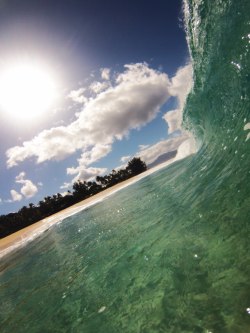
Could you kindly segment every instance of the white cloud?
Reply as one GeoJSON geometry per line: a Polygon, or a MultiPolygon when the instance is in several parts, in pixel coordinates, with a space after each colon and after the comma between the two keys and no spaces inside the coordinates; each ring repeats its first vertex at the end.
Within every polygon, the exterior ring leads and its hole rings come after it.
{"type": "Polygon", "coordinates": [[[68,98],[70,98],[73,102],[77,103],[82,104],[86,103],[88,100],[88,98],[84,96],[84,93],[86,89],[84,88],[79,88],[78,90],[74,90],[69,93],[68,98]]]}
{"type": "Polygon", "coordinates": [[[94,143],[106,141],[111,142],[115,139],[121,139],[132,129],[139,128],[154,119],[160,108],[169,97],[168,88],[169,81],[167,75],[160,73],[149,68],[144,64],[126,65],[127,70],[116,78],[116,86],[111,88],[100,94],[94,99],[90,101],[79,117],[79,123],[80,127],[85,127],[88,134],[88,139],[94,143]]]}
{"type": "Polygon", "coordinates": [[[60,193],[63,197],[71,194],[67,191],[62,192],[60,193]]]}
{"type": "Polygon", "coordinates": [[[163,140],[138,152],[136,156],[141,158],[146,164],[150,164],[156,160],[159,156],[165,153],[173,151],[178,149],[178,148],[188,137],[187,135],[184,135],[166,140],[163,140]]]}
{"type": "MultiPolygon", "coordinates": [[[[182,151],[180,151],[179,158],[184,158],[185,151],[186,153],[185,157],[195,152],[194,150],[194,146],[184,145],[184,143],[191,139],[188,134],[185,133],[170,139],[160,141],[153,145],[139,145],[139,151],[135,155],[136,157],[140,157],[146,164],[150,164],[154,162],[157,158],[163,154],[173,151],[177,150],[178,153],[179,147],[183,147],[182,151]]],[[[125,156],[121,158],[121,162],[125,163],[127,160],[132,158],[132,156],[125,156]]],[[[116,170],[118,170],[126,167],[126,165],[124,164],[117,167],[116,166],[116,170]]],[[[193,139],[192,143],[196,142],[193,139]]],[[[190,143],[191,145],[191,140],[190,143]]]]}
{"type": "Polygon", "coordinates": [[[179,107],[183,109],[186,99],[186,98],[191,89],[193,85],[193,73],[192,66],[190,63],[185,66],[179,68],[175,75],[171,80],[171,95],[177,97],[179,102],[179,107]]]}
{"type": "Polygon", "coordinates": [[[38,191],[37,187],[32,181],[28,179],[24,179],[26,175],[25,172],[21,172],[15,179],[16,183],[18,183],[22,184],[21,190],[20,191],[25,198],[30,198],[34,196],[38,191]]]}
{"type": "Polygon", "coordinates": [[[24,173],[26,172],[20,172],[20,174],[19,175],[15,177],[16,182],[19,183],[17,182],[22,182],[26,174],[24,173]]]}
{"type": "Polygon", "coordinates": [[[67,168],[67,174],[70,175],[77,175],[73,178],[72,182],[67,184],[65,183],[63,187],[61,188],[66,188],[66,186],[71,185],[78,180],[89,181],[94,180],[98,175],[102,175],[106,173],[107,173],[107,168],[95,168],[93,167],[87,168],[83,166],[79,166],[75,168],[67,168]]]}
{"type": "Polygon", "coordinates": [[[138,129],[155,118],[161,107],[170,96],[169,90],[170,82],[167,75],[149,68],[147,64],[125,65],[126,70],[117,76],[115,86],[108,89],[87,102],[79,116],[76,120],[67,126],[62,126],[43,131],[31,140],[24,142],[22,146],[11,147],[6,153],[8,167],[12,167],[32,156],[36,157],[37,164],[49,160],[61,160],[79,150],[88,151],[101,144],[110,145],[117,139],[121,139],[128,134],[131,129],[138,129]]]}
{"type": "Polygon", "coordinates": [[[89,165],[99,160],[103,157],[107,155],[112,149],[111,145],[99,144],[98,144],[92,148],[92,149],[82,153],[80,158],[78,160],[79,165],[84,167],[89,165]]]}
{"type": "Polygon", "coordinates": [[[149,145],[145,145],[141,144],[142,145],[138,145],[140,146],[138,147],[140,151],[145,149],[149,147],[149,145]]]}
{"type": "Polygon", "coordinates": [[[10,192],[12,198],[13,199],[8,202],[18,201],[21,201],[22,199],[22,195],[16,191],[12,189],[10,192]]]}
{"type": "Polygon", "coordinates": [[[90,85],[89,89],[95,93],[96,94],[98,94],[103,91],[110,87],[110,82],[106,81],[104,82],[100,82],[96,81],[94,82],[90,85]]]}
{"type": "Polygon", "coordinates": [[[124,169],[128,166],[127,165],[126,163],[124,164],[122,164],[114,168],[115,171],[120,171],[118,170],[124,169]]]}
{"type": "Polygon", "coordinates": [[[12,167],[18,164],[18,162],[24,161],[24,160],[33,156],[37,156],[37,163],[43,162],[47,160],[61,160],[68,156],[72,154],[78,149],[83,148],[83,140],[80,136],[79,129],[75,129],[70,126],[60,126],[43,131],[31,140],[23,143],[23,146],[17,146],[9,149],[6,153],[8,159],[7,164],[8,167],[12,167]]]}
{"type": "Polygon", "coordinates": [[[192,64],[187,64],[186,66],[179,68],[175,75],[171,80],[170,93],[173,96],[177,97],[178,103],[178,108],[170,111],[165,114],[163,118],[165,119],[168,124],[168,132],[169,134],[181,129],[182,119],[182,113],[185,103],[187,97],[191,89],[193,84],[193,80],[192,75],[193,77],[192,64]]]}
{"type": "Polygon", "coordinates": [[[78,179],[87,181],[92,180],[97,176],[105,173],[108,170],[105,168],[88,168],[88,165],[92,164],[92,163],[97,161],[108,154],[111,150],[111,146],[109,145],[104,145],[100,144],[95,146],[91,150],[84,152],[78,160],[78,166],[74,167],[67,168],[67,174],[70,175],[76,175],[73,179],[71,183],[65,183],[62,188],[66,188],[73,184],[74,182],[78,180],[78,179]]]}
{"type": "Polygon", "coordinates": [[[64,182],[63,185],[59,186],[61,187],[59,188],[64,190],[65,189],[69,190],[68,189],[72,186],[73,182],[64,182]]]}
{"type": "Polygon", "coordinates": [[[30,180],[26,180],[25,179],[24,184],[21,189],[21,193],[27,198],[31,198],[32,197],[37,193],[38,189],[37,189],[36,185],[34,185],[30,180]]]}
{"type": "Polygon", "coordinates": [[[123,163],[124,163],[128,161],[131,157],[130,155],[128,156],[124,156],[119,160],[123,163]]]}
{"type": "MultiPolygon", "coordinates": [[[[66,126],[58,126],[41,132],[31,140],[25,142],[20,146],[16,146],[6,150],[7,166],[12,167],[33,156],[38,164],[50,160],[61,160],[80,150],[82,154],[78,161],[78,165],[67,169],[68,175],[75,175],[73,182],[78,179],[89,180],[106,171],[102,168],[92,168],[88,166],[105,156],[111,151],[113,142],[127,136],[132,129],[138,129],[150,122],[156,117],[160,109],[170,96],[175,96],[178,101],[178,108],[165,114],[164,119],[168,122],[169,134],[180,129],[182,117],[182,110],[184,106],[186,97],[192,86],[192,68],[190,64],[179,69],[174,77],[170,80],[166,74],[150,68],[144,63],[125,65],[125,71],[117,75],[112,84],[108,81],[110,77],[110,70],[103,68],[101,75],[105,82],[94,82],[88,89],[95,91],[96,96],[88,99],[84,96],[85,88],[81,88],[70,93],[70,97],[73,101],[84,104],[75,121],[66,126]]],[[[146,163],[151,163],[160,155],[168,151],[176,149],[188,136],[182,133],[178,137],[168,140],[163,140],[151,147],[141,145],[139,154],[146,163]]],[[[27,185],[23,192],[27,195],[32,194],[27,190],[32,188],[31,184],[27,185]]],[[[73,183],[64,184],[64,188],[73,183]]]]}
{"type": "Polygon", "coordinates": [[[109,68],[105,68],[101,69],[101,75],[102,79],[107,80],[111,79],[110,78],[110,72],[111,72],[109,68]]]}
{"type": "Polygon", "coordinates": [[[163,117],[167,123],[168,125],[168,133],[170,134],[180,129],[181,128],[182,120],[182,112],[180,112],[180,109],[174,109],[176,110],[172,110],[166,113],[163,117]]]}

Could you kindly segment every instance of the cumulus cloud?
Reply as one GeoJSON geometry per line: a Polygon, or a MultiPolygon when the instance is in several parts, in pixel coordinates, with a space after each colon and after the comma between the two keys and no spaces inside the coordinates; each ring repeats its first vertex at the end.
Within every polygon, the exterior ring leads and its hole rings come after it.
{"type": "Polygon", "coordinates": [[[100,168],[91,167],[89,168],[84,166],[84,165],[80,165],[76,167],[67,168],[67,174],[70,175],[75,175],[71,182],[65,182],[61,187],[61,189],[66,189],[70,187],[75,182],[79,180],[86,181],[91,181],[95,179],[97,177],[95,176],[103,175],[108,172],[107,168],[100,168]]]}
{"type": "Polygon", "coordinates": [[[36,185],[35,185],[29,180],[25,180],[24,183],[23,187],[21,188],[21,192],[26,198],[30,198],[34,196],[37,192],[38,191],[36,185]]]}
{"type": "Polygon", "coordinates": [[[43,162],[47,160],[61,160],[74,153],[78,149],[82,148],[84,146],[83,142],[83,138],[80,137],[79,129],[74,128],[71,126],[60,126],[43,131],[31,140],[29,141],[25,141],[22,146],[18,146],[11,148],[6,152],[7,158],[7,166],[12,167],[18,164],[18,162],[24,161],[24,160],[33,156],[37,157],[37,163],[43,162]]]}
{"type": "Polygon", "coordinates": [[[140,151],[145,149],[149,147],[149,145],[145,145],[141,144],[142,145],[138,145],[140,146],[138,147],[140,151]]]}
{"type": "Polygon", "coordinates": [[[22,195],[13,189],[10,191],[10,193],[12,198],[11,202],[14,201],[21,201],[22,199],[22,195]]]}
{"type": "Polygon", "coordinates": [[[159,156],[165,153],[173,151],[178,149],[179,146],[186,140],[187,140],[188,136],[184,134],[180,136],[166,140],[159,141],[159,142],[142,150],[139,151],[136,155],[136,156],[141,158],[146,164],[150,164],[156,160],[159,156]]]}
{"type": "Polygon", "coordinates": [[[95,146],[92,149],[81,154],[80,158],[76,161],[78,161],[78,166],[74,167],[67,168],[67,174],[70,175],[77,175],[72,179],[71,183],[66,183],[61,187],[63,188],[67,188],[71,185],[76,181],[80,179],[81,180],[89,181],[94,179],[97,176],[105,173],[108,170],[105,168],[95,168],[93,167],[89,168],[88,165],[92,164],[92,163],[97,161],[108,154],[111,150],[111,146],[109,145],[100,144],[95,146]]]}
{"type": "Polygon", "coordinates": [[[177,153],[175,160],[181,159],[186,157],[191,154],[194,154],[197,150],[197,146],[195,140],[190,133],[182,131],[181,127],[182,121],[183,111],[187,97],[192,88],[193,84],[193,72],[191,62],[185,66],[178,69],[175,76],[171,80],[171,86],[170,91],[171,95],[176,97],[178,103],[177,108],[166,113],[163,118],[164,118],[168,125],[168,134],[173,133],[180,130],[181,134],[180,135],[186,138],[181,144],[178,148],[177,153]]]}
{"type": "Polygon", "coordinates": [[[185,66],[179,68],[175,75],[171,80],[171,93],[172,95],[177,97],[179,102],[179,107],[183,109],[186,99],[186,98],[192,87],[193,83],[193,73],[192,66],[190,63],[185,66]]]}
{"type": "Polygon", "coordinates": [[[109,68],[105,68],[101,69],[101,76],[103,80],[110,80],[110,72],[111,72],[109,68]]]}
{"type": "Polygon", "coordinates": [[[69,93],[68,98],[70,98],[73,102],[77,103],[82,104],[86,103],[88,101],[87,97],[84,96],[84,93],[86,89],[84,88],[79,88],[78,90],[74,90],[69,93]]]}
{"type": "Polygon", "coordinates": [[[70,175],[77,175],[73,181],[75,181],[79,179],[82,180],[88,181],[93,179],[97,176],[105,173],[108,170],[105,168],[96,168],[92,167],[88,168],[85,168],[81,166],[79,166],[75,168],[67,168],[67,174],[70,175]]]}
{"type": "Polygon", "coordinates": [[[103,157],[107,155],[112,149],[111,145],[99,144],[98,144],[92,148],[92,149],[82,153],[80,158],[78,159],[78,163],[79,165],[84,167],[89,165],[99,160],[103,157]]]}
{"type": "MultiPolygon", "coordinates": [[[[84,96],[86,88],[81,88],[70,93],[69,97],[75,102],[83,104],[82,109],[78,114],[75,120],[66,126],[59,126],[44,130],[32,139],[24,142],[22,145],[13,147],[7,150],[7,166],[12,167],[29,158],[35,158],[37,164],[51,160],[59,161],[79,151],[83,152],[77,162],[78,164],[67,169],[67,174],[75,176],[73,181],[80,179],[89,180],[107,171],[103,168],[91,168],[90,165],[108,154],[112,149],[112,145],[115,140],[120,140],[127,136],[132,129],[139,129],[153,120],[169,97],[173,96],[177,98],[178,104],[177,109],[166,113],[164,117],[168,124],[168,132],[172,133],[180,129],[182,117],[182,110],[187,96],[192,86],[192,68],[189,64],[179,69],[174,77],[170,80],[167,74],[150,68],[146,63],[124,65],[124,71],[116,75],[111,84],[110,79],[110,70],[106,68],[102,69],[101,76],[104,82],[94,82],[89,87],[89,91],[95,92],[95,96],[88,99],[84,96]]],[[[168,140],[163,140],[151,147],[141,145],[139,155],[149,164],[161,154],[177,148],[188,136],[182,132],[179,137],[168,140]]],[[[28,189],[33,187],[25,181],[27,186],[23,190],[23,195],[29,195],[28,189]]],[[[64,184],[64,188],[72,183],[64,184]]]]}
{"type": "Polygon", "coordinates": [[[168,132],[169,134],[173,133],[181,128],[182,120],[182,115],[179,109],[175,109],[177,110],[172,110],[166,113],[163,117],[167,123],[168,125],[168,132]]]}
{"type": "Polygon", "coordinates": [[[187,97],[192,87],[193,82],[192,75],[193,77],[192,67],[191,63],[186,65],[187,66],[182,67],[177,71],[175,76],[171,79],[170,92],[171,95],[177,98],[178,105],[177,109],[167,112],[163,117],[168,124],[168,132],[169,134],[181,129],[182,119],[182,113],[185,103],[187,97]]]}
{"type": "Polygon", "coordinates": [[[35,157],[38,164],[47,160],[61,160],[79,150],[87,151],[100,144],[111,145],[117,139],[121,139],[128,134],[131,129],[138,129],[154,119],[162,106],[170,96],[169,90],[170,82],[167,75],[149,68],[146,63],[140,64],[125,65],[125,71],[117,76],[115,81],[115,85],[100,93],[94,98],[89,100],[76,120],[67,126],[62,126],[43,131],[29,141],[24,142],[22,146],[15,146],[6,151],[7,159],[7,166],[12,167],[25,160],[31,157],[35,157]]]}
{"type": "MultiPolygon", "coordinates": [[[[21,190],[20,191],[22,195],[26,198],[30,198],[34,196],[38,191],[37,187],[31,180],[27,179],[25,179],[26,174],[24,173],[26,172],[21,172],[15,179],[16,183],[18,183],[22,184],[21,190]]],[[[17,193],[16,190],[15,192],[17,193]]]]}
{"type": "MultiPolygon", "coordinates": [[[[68,191],[64,191],[59,193],[64,197],[67,196],[71,196],[72,194],[72,193],[68,191]]],[[[63,186],[60,187],[63,188],[63,186]]]]}
{"type": "Polygon", "coordinates": [[[95,93],[96,94],[98,94],[103,91],[110,87],[110,82],[108,81],[100,82],[96,81],[94,82],[90,85],[89,89],[95,93]]]}
{"type": "Polygon", "coordinates": [[[119,160],[123,163],[124,163],[128,161],[131,157],[130,155],[126,156],[124,156],[119,160]]]}
{"type": "MultiPolygon", "coordinates": [[[[166,153],[177,150],[177,154],[173,161],[184,158],[185,157],[196,152],[196,147],[194,139],[190,137],[188,133],[184,133],[180,135],[166,140],[162,140],[153,145],[139,145],[139,151],[135,155],[135,157],[140,157],[146,164],[150,164],[154,162],[158,157],[166,153]]],[[[130,156],[125,156],[121,158],[121,162],[125,163],[127,160],[133,158],[130,156]]],[[[125,167],[125,164],[124,164],[116,168],[117,170],[125,167]]]]}

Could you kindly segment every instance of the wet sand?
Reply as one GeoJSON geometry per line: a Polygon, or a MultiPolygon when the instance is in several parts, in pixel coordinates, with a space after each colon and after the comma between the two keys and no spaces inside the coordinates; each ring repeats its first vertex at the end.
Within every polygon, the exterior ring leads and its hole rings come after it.
{"type": "Polygon", "coordinates": [[[78,203],[63,210],[44,219],[18,231],[0,240],[0,258],[21,247],[32,241],[52,226],[58,223],[61,223],[62,220],[99,202],[102,201],[111,195],[124,188],[153,173],[173,163],[173,159],[166,162],[161,164],[160,164],[153,168],[148,170],[145,172],[111,187],[93,196],[78,203]]]}

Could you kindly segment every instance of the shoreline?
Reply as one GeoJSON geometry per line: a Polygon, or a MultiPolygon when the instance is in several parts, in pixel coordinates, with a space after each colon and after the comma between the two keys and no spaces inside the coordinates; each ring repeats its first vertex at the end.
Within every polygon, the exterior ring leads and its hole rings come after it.
{"type": "Polygon", "coordinates": [[[34,240],[51,227],[59,223],[63,222],[64,219],[81,211],[104,200],[110,196],[123,189],[135,183],[141,179],[175,162],[175,160],[171,159],[152,168],[140,174],[122,182],[100,192],[93,196],[79,202],[67,208],[56,213],[37,222],[14,233],[1,239],[0,240],[0,259],[14,251],[24,246],[30,242],[34,240]]]}

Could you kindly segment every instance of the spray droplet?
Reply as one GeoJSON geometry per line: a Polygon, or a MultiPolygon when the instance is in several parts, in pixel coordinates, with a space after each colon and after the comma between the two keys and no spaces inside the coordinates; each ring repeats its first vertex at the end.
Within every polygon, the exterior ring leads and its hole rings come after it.
{"type": "Polygon", "coordinates": [[[106,310],[106,306],[102,306],[98,311],[98,313],[102,313],[106,310]]]}

